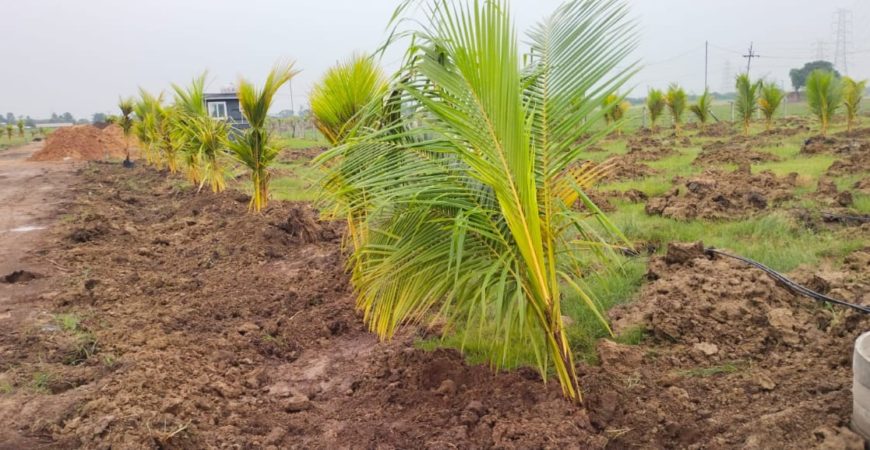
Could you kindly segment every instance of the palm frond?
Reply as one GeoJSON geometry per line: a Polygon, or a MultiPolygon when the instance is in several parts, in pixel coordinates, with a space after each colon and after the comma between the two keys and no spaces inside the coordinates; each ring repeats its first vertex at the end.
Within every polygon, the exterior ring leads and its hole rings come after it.
{"type": "Polygon", "coordinates": [[[369,118],[376,117],[363,111],[368,105],[382,101],[388,85],[385,77],[372,58],[364,55],[354,55],[348,60],[328,69],[319,82],[312,88],[309,99],[316,128],[334,145],[343,142],[352,129],[360,124],[360,119],[365,117],[369,118]]]}
{"type": "Polygon", "coordinates": [[[743,125],[744,135],[748,135],[751,121],[758,108],[759,91],[761,90],[762,83],[760,80],[754,83],[750,79],[749,74],[739,74],[736,79],[736,85],[737,96],[735,102],[735,107],[737,114],[743,125]]]}

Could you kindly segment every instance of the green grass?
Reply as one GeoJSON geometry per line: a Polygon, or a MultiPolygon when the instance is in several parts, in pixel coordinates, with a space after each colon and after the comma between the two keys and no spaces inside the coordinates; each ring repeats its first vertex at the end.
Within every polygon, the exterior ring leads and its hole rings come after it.
{"type": "Polygon", "coordinates": [[[81,318],[78,315],[70,313],[62,313],[54,316],[54,319],[57,324],[63,331],[70,332],[75,332],[79,331],[79,327],[81,322],[81,318]]]}
{"type": "Polygon", "coordinates": [[[845,239],[841,235],[828,231],[814,232],[800,226],[784,213],[779,212],[738,221],[680,221],[664,217],[647,215],[640,204],[622,204],[617,211],[610,215],[611,220],[632,240],[657,243],[703,241],[706,245],[730,250],[738,254],[758,261],[778,271],[790,271],[802,264],[814,264],[827,257],[840,257],[862,247],[862,242],[845,239]]]}
{"type": "Polygon", "coordinates": [[[0,146],[0,150],[4,150],[9,148],[16,147],[26,144],[32,141],[32,137],[29,132],[25,133],[25,137],[18,136],[17,131],[15,131],[11,139],[7,137],[5,130],[5,125],[0,125],[0,146]]]}
{"type": "Polygon", "coordinates": [[[319,177],[319,171],[310,164],[310,160],[306,159],[301,159],[297,161],[276,164],[275,168],[279,170],[281,175],[274,177],[271,183],[271,193],[273,198],[277,200],[298,201],[312,201],[316,199],[319,191],[317,184],[319,177]]]}
{"type": "Polygon", "coordinates": [[[40,371],[33,374],[33,377],[31,383],[31,388],[35,391],[39,393],[49,393],[51,384],[55,381],[56,377],[53,373],[45,371],[40,371]]]}

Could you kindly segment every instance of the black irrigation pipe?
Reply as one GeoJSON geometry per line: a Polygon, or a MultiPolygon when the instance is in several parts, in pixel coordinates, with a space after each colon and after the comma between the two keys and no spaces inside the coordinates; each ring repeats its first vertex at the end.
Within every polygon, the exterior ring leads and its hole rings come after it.
{"type": "Polygon", "coordinates": [[[811,290],[794,282],[780,273],[756,261],[750,259],[720,251],[714,248],[706,248],[705,253],[709,255],[718,255],[738,260],[763,271],[776,281],[792,292],[809,297],[817,301],[835,304],[853,309],[861,312],[870,314],[870,307],[849,303],[845,301],[833,298],[811,290]]]}

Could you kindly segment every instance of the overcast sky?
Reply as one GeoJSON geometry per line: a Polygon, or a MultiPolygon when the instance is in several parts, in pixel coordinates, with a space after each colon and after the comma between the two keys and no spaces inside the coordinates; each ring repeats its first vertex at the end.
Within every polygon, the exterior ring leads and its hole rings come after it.
{"type": "MultiPolygon", "coordinates": [[[[158,92],[168,88],[170,82],[184,83],[205,69],[209,69],[209,90],[216,91],[234,82],[241,75],[260,83],[276,60],[294,60],[301,71],[292,85],[296,110],[305,103],[309,88],[328,66],[356,51],[372,51],[385,38],[384,28],[398,0],[16,0],[1,0],[0,29],[5,42],[0,73],[0,113],[12,112],[39,118],[68,111],[77,117],[90,118],[94,112],[113,112],[119,95],[134,95],[139,86],[158,92]]],[[[829,61],[834,59],[834,13],[839,8],[851,9],[853,26],[848,64],[851,76],[870,78],[870,0],[628,0],[640,28],[640,45],[635,56],[645,65],[634,81],[639,96],[650,86],[661,87],[678,80],[692,93],[704,88],[704,40],[710,40],[709,83],[712,90],[723,90],[737,71],[745,70],[744,54],[752,40],[761,58],[753,60],[752,74],[782,81],[788,87],[788,69],[817,58],[819,42],[823,42],[823,53],[829,61]]],[[[555,8],[560,0],[512,0],[511,5],[518,28],[522,31],[555,8]]],[[[290,89],[286,88],[279,95],[273,112],[290,107],[290,89]]],[[[384,64],[394,63],[398,53],[386,57],[384,64]]]]}

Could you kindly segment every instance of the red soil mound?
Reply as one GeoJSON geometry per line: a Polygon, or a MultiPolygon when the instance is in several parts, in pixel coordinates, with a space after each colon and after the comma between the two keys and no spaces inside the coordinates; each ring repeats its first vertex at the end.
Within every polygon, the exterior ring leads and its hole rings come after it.
{"type": "MultiPolygon", "coordinates": [[[[121,128],[117,125],[110,125],[102,130],[91,125],[80,125],[70,127],[60,128],[49,135],[45,147],[30,158],[35,161],[71,160],[99,160],[109,158],[124,158],[126,142],[121,128]]],[[[131,137],[130,147],[134,146],[133,138],[131,137]]]]}

